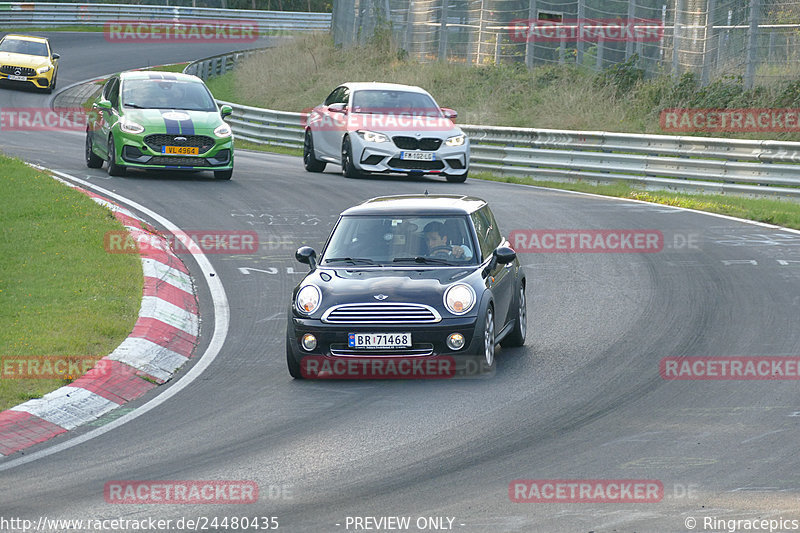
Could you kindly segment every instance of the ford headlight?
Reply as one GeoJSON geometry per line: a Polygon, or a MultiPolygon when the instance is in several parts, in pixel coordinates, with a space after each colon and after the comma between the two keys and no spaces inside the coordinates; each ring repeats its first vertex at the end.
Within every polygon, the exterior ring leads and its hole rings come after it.
{"type": "Polygon", "coordinates": [[[388,138],[385,134],[365,130],[361,130],[357,132],[366,142],[370,142],[379,143],[388,142],[388,138]]]}
{"type": "Polygon", "coordinates": [[[139,134],[144,132],[145,128],[141,125],[124,117],[119,121],[120,130],[126,133],[135,134],[139,134]]]}
{"type": "Polygon", "coordinates": [[[460,315],[467,313],[473,308],[476,300],[476,296],[474,290],[468,285],[461,283],[449,287],[445,293],[443,298],[445,307],[453,314],[460,315]]]}
{"type": "Polygon", "coordinates": [[[38,74],[42,74],[48,72],[53,67],[50,65],[46,65],[36,69],[36,71],[38,74]]]}
{"type": "Polygon", "coordinates": [[[306,285],[298,291],[295,301],[295,305],[298,311],[304,314],[309,315],[318,309],[320,305],[322,296],[319,288],[314,285],[306,285]]]}
{"type": "Polygon", "coordinates": [[[466,138],[465,134],[458,135],[447,138],[445,142],[446,146],[452,146],[450,147],[461,146],[465,144],[466,138]]]}
{"type": "Polygon", "coordinates": [[[222,124],[216,128],[215,127],[214,133],[217,137],[222,138],[230,137],[232,134],[232,130],[228,124],[222,124]]]}

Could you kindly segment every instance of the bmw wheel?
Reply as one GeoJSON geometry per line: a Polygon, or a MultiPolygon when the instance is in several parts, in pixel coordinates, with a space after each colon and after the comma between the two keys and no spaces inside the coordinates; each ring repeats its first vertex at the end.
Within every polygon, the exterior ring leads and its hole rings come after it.
{"type": "Polygon", "coordinates": [[[344,175],[349,178],[359,178],[363,174],[354,166],[352,152],[352,146],[349,137],[345,137],[342,147],[342,154],[341,158],[342,164],[342,170],[344,175]]]}
{"type": "Polygon", "coordinates": [[[313,142],[313,137],[310,130],[306,130],[304,138],[303,155],[303,160],[306,171],[311,172],[323,172],[326,166],[326,162],[318,160],[315,156],[313,142]]]}

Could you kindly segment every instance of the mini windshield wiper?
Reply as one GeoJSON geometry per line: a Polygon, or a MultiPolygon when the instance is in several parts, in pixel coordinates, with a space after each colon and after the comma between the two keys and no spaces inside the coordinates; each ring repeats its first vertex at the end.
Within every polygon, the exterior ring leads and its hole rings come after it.
{"type": "Polygon", "coordinates": [[[146,107],[132,102],[128,102],[123,104],[126,107],[130,107],[140,109],[147,109],[146,107]]]}
{"type": "Polygon", "coordinates": [[[406,257],[394,258],[392,262],[410,262],[430,264],[434,264],[453,265],[453,263],[449,261],[444,259],[419,256],[415,257],[406,257]]]}
{"type": "Polygon", "coordinates": [[[341,262],[350,262],[354,264],[360,263],[367,264],[377,264],[372,259],[366,258],[336,257],[338,258],[326,258],[324,263],[341,262]]]}

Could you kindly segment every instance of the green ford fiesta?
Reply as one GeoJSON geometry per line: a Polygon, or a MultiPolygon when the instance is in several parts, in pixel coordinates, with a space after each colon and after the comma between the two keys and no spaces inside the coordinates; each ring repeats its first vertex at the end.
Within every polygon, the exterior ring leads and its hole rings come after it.
{"type": "Polygon", "coordinates": [[[210,92],[201,79],[195,76],[177,73],[152,71],[131,71],[112,76],[106,81],[102,93],[94,102],[88,118],[85,150],[87,167],[100,168],[106,161],[108,174],[112,176],[123,176],[128,168],[193,171],[212,170],[216,179],[229,180],[233,172],[233,137],[231,127],[222,119],[232,113],[230,106],[218,107],[210,92]]]}

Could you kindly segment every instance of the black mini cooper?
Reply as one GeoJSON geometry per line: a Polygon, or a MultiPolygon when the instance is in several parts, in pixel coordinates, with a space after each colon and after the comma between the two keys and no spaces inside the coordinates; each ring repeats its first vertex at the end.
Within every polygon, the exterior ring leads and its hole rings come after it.
{"type": "Polygon", "coordinates": [[[426,372],[440,373],[436,377],[449,377],[449,361],[460,368],[463,363],[479,361],[482,372],[495,369],[495,345],[523,346],[526,333],[526,279],[515,253],[501,233],[487,203],[482,199],[458,195],[422,195],[377,197],[343,211],[319,257],[310,246],[297,249],[296,260],[309,265],[310,271],[294,290],[288,318],[286,348],[288,370],[293,378],[318,377],[427,377],[426,372]]]}

